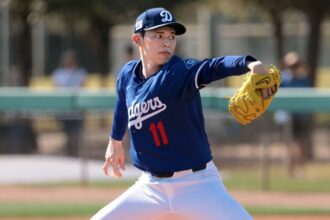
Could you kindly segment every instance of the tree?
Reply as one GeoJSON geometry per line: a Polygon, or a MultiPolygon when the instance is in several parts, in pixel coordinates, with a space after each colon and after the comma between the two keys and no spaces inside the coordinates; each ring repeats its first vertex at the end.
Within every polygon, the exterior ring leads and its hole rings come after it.
{"type": "Polygon", "coordinates": [[[273,27],[273,37],[274,37],[276,52],[275,50],[276,55],[277,63],[281,64],[282,58],[284,54],[284,48],[283,27],[283,15],[286,8],[288,7],[287,0],[268,1],[266,0],[249,0],[255,2],[263,9],[268,13],[273,27]]]}
{"type": "MultiPolygon", "coordinates": [[[[157,7],[160,5],[169,9],[172,9],[178,5],[187,2],[187,0],[181,1],[169,0],[156,1],[158,2],[143,0],[130,1],[128,0],[100,0],[96,1],[84,0],[68,0],[64,1],[52,0],[45,0],[48,6],[47,13],[56,13],[64,18],[68,26],[74,26],[78,19],[84,19],[89,25],[89,29],[88,36],[92,53],[97,63],[93,71],[103,73],[104,75],[108,73],[109,61],[108,53],[109,43],[109,38],[108,34],[111,27],[119,23],[124,23],[128,20],[132,21],[138,13],[150,7],[157,7]]],[[[68,30],[74,30],[74,27],[69,27],[68,30]]],[[[71,31],[71,35],[74,35],[74,31],[71,31]]]]}
{"type": "Polygon", "coordinates": [[[330,2],[328,1],[314,0],[316,1],[304,0],[290,0],[292,7],[303,12],[306,16],[309,29],[307,44],[307,64],[309,64],[311,76],[312,74],[313,85],[315,85],[315,82],[318,64],[320,47],[321,43],[321,26],[326,17],[330,11],[330,2]]]}
{"type": "Polygon", "coordinates": [[[306,16],[307,23],[309,28],[307,39],[307,52],[306,57],[307,63],[310,68],[310,72],[313,81],[313,85],[315,86],[315,82],[318,64],[320,47],[321,43],[321,26],[326,17],[330,11],[330,2],[318,0],[314,1],[308,0],[280,0],[276,1],[258,0],[250,0],[246,2],[249,2],[259,6],[264,9],[269,13],[274,29],[274,33],[276,41],[277,50],[277,59],[280,59],[283,55],[283,33],[282,29],[283,23],[282,19],[283,17],[283,13],[288,10],[295,10],[303,12],[306,16]]]}
{"type": "MultiPolygon", "coordinates": [[[[27,85],[31,76],[32,61],[31,58],[31,25],[29,22],[33,14],[33,6],[37,1],[41,1],[46,4],[45,15],[55,15],[62,20],[62,24],[66,25],[67,36],[68,40],[68,47],[73,47],[78,37],[75,30],[80,19],[88,24],[89,29],[87,33],[88,42],[96,62],[93,71],[103,73],[104,75],[108,73],[109,64],[108,49],[110,45],[108,36],[110,28],[115,25],[121,23],[125,23],[129,20],[130,25],[137,15],[137,14],[149,7],[157,7],[161,6],[171,10],[178,6],[187,3],[188,0],[162,0],[158,1],[140,0],[133,1],[125,0],[99,0],[95,1],[85,0],[67,0],[63,1],[55,0],[11,0],[11,7],[12,23],[19,27],[17,32],[17,36],[12,41],[14,51],[12,51],[14,61],[22,75],[23,81],[23,85],[27,85]]],[[[195,1],[189,1],[190,3],[195,1]]]]}
{"type": "Polygon", "coordinates": [[[239,0],[237,1],[241,4],[245,6],[252,5],[258,8],[258,9],[257,13],[264,14],[266,15],[271,22],[273,29],[273,33],[272,35],[274,39],[276,51],[275,52],[275,56],[277,60],[277,63],[281,63],[283,55],[284,55],[284,47],[283,24],[283,18],[285,10],[289,8],[288,0],[279,0],[275,1],[261,0],[239,0]]]}
{"type": "Polygon", "coordinates": [[[31,56],[32,58],[31,49],[31,30],[29,22],[29,16],[31,12],[31,6],[32,0],[18,1],[20,0],[12,0],[10,5],[11,11],[11,16],[12,22],[16,24],[17,28],[17,33],[11,43],[12,48],[11,52],[11,56],[14,63],[21,75],[23,85],[27,85],[31,76],[31,70],[32,64],[31,56]]]}

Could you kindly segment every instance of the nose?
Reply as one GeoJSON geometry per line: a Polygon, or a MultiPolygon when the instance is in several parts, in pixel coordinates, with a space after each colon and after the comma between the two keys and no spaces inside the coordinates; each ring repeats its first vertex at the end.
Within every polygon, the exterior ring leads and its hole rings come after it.
{"type": "Polygon", "coordinates": [[[169,47],[169,39],[165,38],[164,38],[161,44],[162,47],[169,47]]]}
{"type": "Polygon", "coordinates": [[[163,47],[169,47],[169,46],[168,42],[164,42],[160,45],[163,47]]]}

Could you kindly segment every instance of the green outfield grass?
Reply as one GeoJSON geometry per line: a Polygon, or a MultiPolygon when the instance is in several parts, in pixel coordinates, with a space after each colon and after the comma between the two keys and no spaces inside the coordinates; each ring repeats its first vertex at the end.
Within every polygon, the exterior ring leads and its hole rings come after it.
{"type": "MultiPolygon", "coordinates": [[[[75,204],[61,203],[0,203],[0,217],[18,216],[31,217],[43,216],[56,217],[63,216],[61,217],[70,216],[90,216],[97,212],[97,211],[106,204],[94,204],[84,203],[80,204],[74,203],[75,204]]],[[[246,207],[249,212],[253,215],[318,215],[330,215],[330,209],[312,208],[295,208],[273,207],[246,207]]]]}
{"type": "MultiPolygon", "coordinates": [[[[303,169],[301,169],[298,177],[289,177],[286,172],[285,167],[278,165],[272,165],[269,174],[269,186],[268,191],[298,192],[330,192],[330,163],[310,163],[305,165],[303,169]]],[[[259,167],[249,167],[223,167],[220,169],[223,176],[224,182],[227,188],[231,190],[251,190],[255,191],[262,190],[262,175],[259,167]]],[[[92,187],[97,187],[126,188],[130,186],[134,183],[134,180],[122,180],[118,179],[114,181],[92,181],[87,184],[92,187]]],[[[53,187],[76,186],[80,184],[76,182],[60,182],[62,183],[42,184],[34,184],[28,186],[41,187],[53,187]]]]}
{"type": "MultiPolygon", "coordinates": [[[[296,192],[330,192],[330,164],[309,163],[299,170],[297,177],[290,177],[287,175],[285,167],[279,165],[275,165],[271,166],[269,175],[268,190],[271,191],[296,192]]],[[[237,168],[224,168],[223,171],[224,182],[227,188],[235,190],[262,190],[262,177],[261,173],[260,168],[256,167],[248,167],[244,168],[241,167],[237,168]]]]}
{"type": "MultiPolygon", "coordinates": [[[[291,178],[287,176],[285,170],[282,166],[276,165],[272,166],[270,174],[269,191],[280,191],[289,193],[300,192],[306,192],[310,193],[317,192],[330,192],[330,164],[309,163],[304,168],[303,175],[295,178],[291,178]]],[[[0,217],[19,216],[33,217],[36,216],[52,216],[56,217],[67,216],[90,216],[98,211],[98,210],[106,204],[88,202],[84,201],[67,203],[57,202],[52,203],[51,201],[45,203],[33,202],[33,198],[28,202],[10,202],[0,201],[0,217]]],[[[260,168],[256,167],[221,167],[226,187],[230,190],[247,190],[256,191],[261,190],[261,176],[260,168]]],[[[251,214],[256,215],[323,215],[330,215],[330,209],[318,208],[304,208],[282,207],[275,207],[250,206],[246,207],[251,214]]],[[[110,188],[125,189],[132,185],[134,181],[123,181],[118,180],[114,181],[94,181],[90,182],[88,187],[103,188],[110,188]]],[[[50,188],[79,186],[78,182],[61,182],[63,183],[43,184],[38,184],[28,185],[28,187],[45,188],[50,188]]]]}
{"type": "MultiPolygon", "coordinates": [[[[269,174],[269,191],[298,192],[330,192],[330,163],[309,163],[300,169],[298,177],[290,177],[287,175],[285,167],[281,165],[272,165],[269,174]]],[[[224,167],[220,169],[223,176],[224,182],[227,188],[231,190],[251,190],[255,191],[262,190],[262,186],[263,182],[260,167],[251,167],[224,167]]],[[[133,184],[134,181],[117,181],[111,182],[99,181],[97,182],[91,182],[90,185],[97,187],[127,187],[133,184]]]]}
{"type": "Polygon", "coordinates": [[[35,203],[31,202],[27,203],[6,203],[0,202],[0,217],[19,216],[29,217],[46,216],[50,216],[48,217],[55,216],[53,217],[60,216],[89,216],[98,211],[101,207],[106,204],[89,204],[85,203],[81,204],[73,203],[69,204],[63,203],[35,203]]]}
{"type": "Polygon", "coordinates": [[[326,216],[330,215],[330,209],[312,208],[295,208],[275,207],[259,207],[253,206],[255,207],[251,207],[247,206],[249,207],[245,207],[248,211],[250,213],[253,215],[326,215],[326,216]]]}

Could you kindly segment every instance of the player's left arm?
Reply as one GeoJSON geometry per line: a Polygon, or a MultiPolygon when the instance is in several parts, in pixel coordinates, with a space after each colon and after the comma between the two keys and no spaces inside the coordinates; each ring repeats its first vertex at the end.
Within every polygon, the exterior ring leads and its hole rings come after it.
{"type": "MultiPolygon", "coordinates": [[[[210,59],[205,60],[201,62],[200,67],[196,73],[198,88],[202,88],[206,85],[214,81],[231,76],[236,75],[241,75],[246,73],[250,71],[259,74],[263,74],[267,73],[268,68],[263,65],[261,61],[259,61],[255,58],[249,55],[245,56],[227,56],[210,59]]],[[[264,99],[271,97],[275,93],[277,89],[275,86],[271,88],[263,89],[261,91],[264,99]]]]}
{"type": "MultiPolygon", "coordinates": [[[[199,63],[196,73],[197,82],[200,88],[202,88],[206,85],[214,81],[231,76],[236,75],[241,75],[246,73],[250,71],[248,65],[258,60],[253,57],[248,55],[249,56],[228,56],[220,57],[209,59],[204,60],[199,63]]],[[[251,65],[251,69],[252,67],[255,65],[251,65]]]]}

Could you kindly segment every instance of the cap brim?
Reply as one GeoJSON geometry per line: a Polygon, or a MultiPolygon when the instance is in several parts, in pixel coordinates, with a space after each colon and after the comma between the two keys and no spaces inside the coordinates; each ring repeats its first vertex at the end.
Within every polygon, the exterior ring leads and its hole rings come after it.
{"type": "Polygon", "coordinates": [[[175,30],[176,34],[177,35],[181,35],[185,33],[186,31],[186,30],[185,26],[179,23],[175,22],[171,23],[168,23],[155,26],[152,26],[154,27],[143,29],[146,30],[153,30],[158,28],[167,26],[171,27],[175,30]]]}

